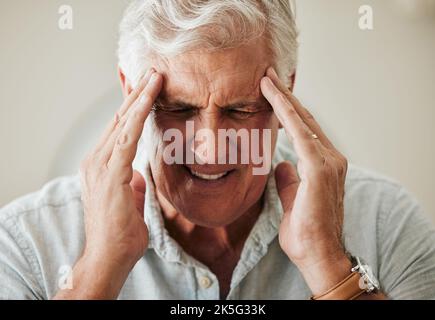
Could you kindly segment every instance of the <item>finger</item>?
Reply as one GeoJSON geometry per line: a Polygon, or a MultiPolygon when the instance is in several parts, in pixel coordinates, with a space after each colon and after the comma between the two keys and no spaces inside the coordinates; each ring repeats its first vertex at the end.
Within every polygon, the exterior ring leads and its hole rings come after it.
{"type": "Polygon", "coordinates": [[[130,107],[138,98],[141,94],[148,84],[152,76],[157,71],[153,68],[149,68],[142,79],[129,95],[124,103],[121,105],[120,110],[120,116],[123,116],[130,107]]]}
{"type": "Polygon", "coordinates": [[[323,157],[320,151],[319,144],[312,136],[312,132],[302,120],[299,115],[283,92],[282,92],[275,86],[270,78],[264,77],[261,81],[261,90],[265,98],[268,100],[279,120],[283,126],[289,139],[293,141],[297,153],[300,159],[305,162],[315,164],[313,165],[323,164],[323,157]]]}
{"type": "Polygon", "coordinates": [[[162,85],[162,77],[158,73],[154,73],[139,100],[132,110],[124,127],[117,138],[111,157],[108,163],[108,168],[121,177],[122,183],[130,183],[132,171],[131,166],[137,151],[137,145],[143,130],[145,121],[152,108],[154,102],[160,92],[162,85]],[[129,169],[128,173],[125,169],[129,169]],[[128,174],[124,175],[126,171],[128,174]]]}
{"type": "Polygon", "coordinates": [[[299,181],[300,181],[295,168],[290,162],[286,161],[287,162],[282,162],[276,167],[275,172],[275,177],[277,189],[283,208],[284,212],[287,213],[291,212],[293,205],[294,200],[299,186],[299,181]]]}
{"type": "Polygon", "coordinates": [[[282,83],[273,67],[269,67],[266,74],[272,81],[277,88],[286,95],[290,102],[294,107],[296,111],[302,119],[310,129],[312,133],[316,134],[320,141],[325,147],[330,148],[335,148],[331,142],[324,133],[320,126],[313,116],[299,101],[286,86],[282,83]]]}
{"type": "Polygon", "coordinates": [[[146,187],[145,179],[144,178],[138,171],[134,170],[132,179],[130,183],[135,201],[136,207],[143,218],[144,214],[144,206],[146,187]]]}
{"type": "Polygon", "coordinates": [[[125,115],[134,102],[136,101],[139,95],[144,89],[153,73],[155,72],[154,68],[150,68],[141,80],[139,84],[128,96],[124,101],[119,109],[116,113],[113,119],[105,129],[101,137],[100,138],[95,150],[98,152],[104,145],[107,141],[111,134],[113,132],[120,121],[125,115]]]}
{"type": "Polygon", "coordinates": [[[290,92],[290,101],[295,108],[301,116],[306,124],[309,126],[313,133],[314,133],[318,136],[319,140],[323,145],[324,146],[329,149],[335,149],[334,145],[332,143],[323,131],[318,123],[315,119],[311,112],[303,106],[297,98],[290,92]]]}
{"type": "MultiPolygon", "coordinates": [[[[119,122],[115,129],[111,133],[104,146],[101,148],[99,158],[101,163],[106,164],[108,163],[113,152],[114,147],[118,138],[120,134],[124,128],[128,120],[133,112],[137,112],[137,108],[140,107],[147,98],[148,94],[147,90],[151,80],[150,78],[146,85],[143,89],[141,93],[136,100],[119,121],[119,122]]],[[[151,77],[155,74],[155,72],[151,72],[151,77]]]]}

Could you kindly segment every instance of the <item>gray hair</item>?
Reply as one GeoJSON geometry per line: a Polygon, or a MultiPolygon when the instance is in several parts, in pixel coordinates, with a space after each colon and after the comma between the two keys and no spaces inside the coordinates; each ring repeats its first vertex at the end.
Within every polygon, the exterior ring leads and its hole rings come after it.
{"type": "Polygon", "coordinates": [[[294,11],[294,5],[292,0],[134,0],[126,10],[120,26],[120,36],[118,52],[119,65],[130,82],[136,85],[148,66],[147,59],[151,54],[168,57],[196,49],[217,50],[237,47],[257,38],[265,36],[270,51],[276,64],[277,71],[282,79],[286,76],[285,81],[289,84],[288,76],[296,70],[298,44],[297,39],[298,33],[295,22],[294,11]]]}

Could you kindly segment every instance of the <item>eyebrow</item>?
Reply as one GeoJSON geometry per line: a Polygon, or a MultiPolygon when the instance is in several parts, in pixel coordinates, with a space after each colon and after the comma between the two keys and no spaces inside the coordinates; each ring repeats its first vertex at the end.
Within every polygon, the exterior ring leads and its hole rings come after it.
{"type": "MultiPolygon", "coordinates": [[[[199,109],[203,108],[203,107],[186,102],[178,99],[173,100],[166,98],[168,97],[160,96],[156,99],[155,104],[158,106],[165,106],[182,109],[199,109]]],[[[219,106],[220,108],[225,109],[240,109],[245,107],[252,106],[255,108],[271,107],[267,100],[263,96],[259,98],[254,100],[241,101],[223,106],[219,106]]]]}

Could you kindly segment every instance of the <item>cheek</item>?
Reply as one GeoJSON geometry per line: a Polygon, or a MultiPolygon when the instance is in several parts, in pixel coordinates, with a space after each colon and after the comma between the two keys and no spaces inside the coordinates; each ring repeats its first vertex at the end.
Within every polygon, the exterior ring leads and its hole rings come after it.
{"type": "MultiPolygon", "coordinates": [[[[149,149],[147,151],[151,168],[156,186],[167,199],[172,199],[171,195],[174,194],[174,195],[178,194],[178,189],[183,178],[181,165],[177,164],[167,164],[165,160],[165,150],[172,149],[175,140],[164,141],[165,132],[171,132],[167,130],[178,130],[184,138],[185,130],[185,121],[171,117],[166,117],[153,112],[149,119],[150,123],[149,124],[147,135],[149,149]],[[167,147],[172,144],[171,148],[167,147]]],[[[184,139],[180,140],[176,139],[176,143],[182,151],[184,147],[184,139]]]]}
{"type": "Polygon", "coordinates": [[[184,119],[180,116],[178,117],[175,115],[172,116],[167,113],[160,111],[154,111],[152,114],[152,120],[154,128],[161,132],[163,132],[166,130],[171,129],[175,129],[182,130],[185,126],[186,121],[190,119],[184,119]]]}
{"type": "Polygon", "coordinates": [[[244,128],[250,130],[257,129],[261,130],[265,129],[269,129],[273,131],[278,129],[279,125],[279,121],[273,112],[269,111],[262,111],[264,112],[259,112],[246,119],[242,120],[232,120],[231,126],[237,129],[241,129],[244,128]]]}
{"type": "MultiPolygon", "coordinates": [[[[253,175],[251,170],[245,172],[245,174],[243,177],[243,182],[237,187],[238,193],[230,202],[234,209],[239,212],[243,212],[254,205],[261,197],[263,193],[268,180],[268,175],[253,175]]],[[[231,191],[228,195],[227,199],[230,199],[230,194],[235,194],[231,191]]]]}
{"type": "Polygon", "coordinates": [[[163,139],[166,129],[157,119],[153,113],[149,120],[150,121],[146,136],[147,141],[146,141],[148,148],[147,152],[153,176],[154,181],[159,190],[164,191],[171,182],[171,178],[170,173],[164,161],[163,153],[165,148],[170,142],[165,142],[163,139]]]}
{"type": "Polygon", "coordinates": [[[173,117],[169,117],[159,113],[153,112],[149,120],[150,121],[149,130],[147,136],[152,146],[151,149],[154,155],[154,158],[159,158],[163,156],[163,151],[165,147],[169,145],[172,141],[164,141],[165,132],[170,138],[174,135],[170,133],[175,131],[180,132],[184,138],[186,121],[182,119],[178,119],[173,117]]]}
{"type": "MultiPolygon", "coordinates": [[[[270,152],[270,159],[272,159],[273,154],[276,143],[278,132],[279,126],[279,122],[277,118],[273,112],[263,112],[257,115],[256,115],[244,123],[244,127],[249,130],[253,130],[258,129],[259,133],[258,137],[251,134],[251,139],[255,139],[250,141],[251,151],[251,157],[253,156],[252,152],[254,151],[254,153],[261,157],[253,162],[264,161],[265,159],[265,152],[270,152]]],[[[264,164],[261,162],[259,165],[258,163],[254,166],[261,166],[264,164]]],[[[251,161],[251,166],[254,165],[251,161]]]]}
{"type": "Polygon", "coordinates": [[[250,183],[247,189],[248,198],[248,202],[252,202],[256,200],[260,197],[263,192],[268,179],[268,175],[254,175],[256,176],[251,176],[250,183]]]}

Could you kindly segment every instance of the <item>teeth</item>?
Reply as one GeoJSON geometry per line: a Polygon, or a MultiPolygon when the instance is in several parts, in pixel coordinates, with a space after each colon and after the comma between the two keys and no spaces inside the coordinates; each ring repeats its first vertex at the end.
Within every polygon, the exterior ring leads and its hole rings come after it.
{"type": "Polygon", "coordinates": [[[207,180],[216,180],[221,178],[227,174],[229,172],[225,172],[220,174],[210,175],[204,174],[191,170],[190,170],[193,175],[202,179],[207,180]]]}

